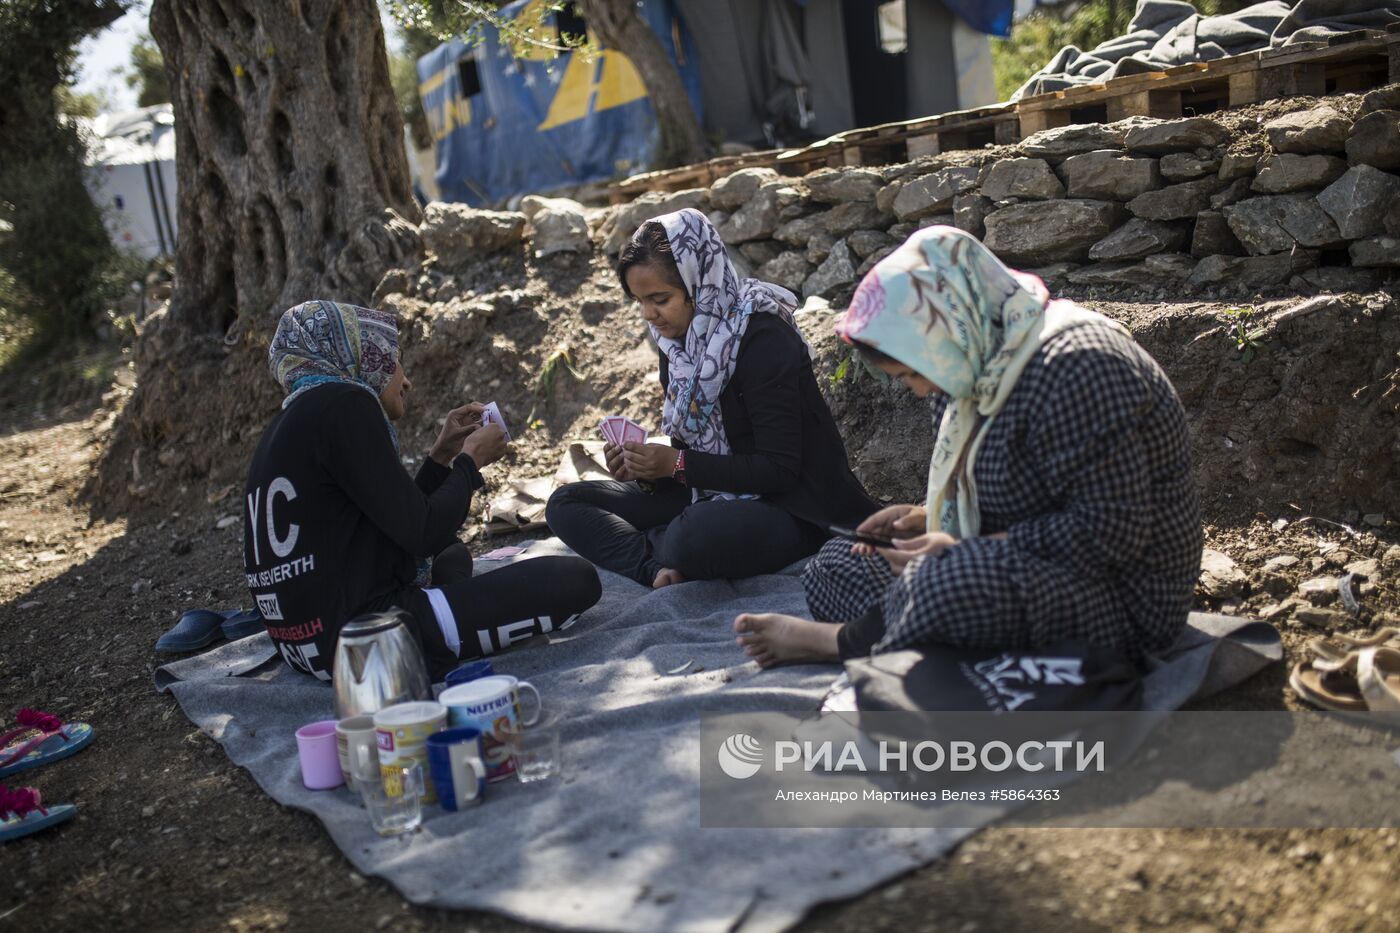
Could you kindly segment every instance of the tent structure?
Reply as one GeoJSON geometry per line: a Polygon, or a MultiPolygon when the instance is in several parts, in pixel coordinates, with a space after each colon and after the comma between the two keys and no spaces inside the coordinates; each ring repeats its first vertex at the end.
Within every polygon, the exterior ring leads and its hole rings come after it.
{"type": "Polygon", "coordinates": [[[123,113],[103,114],[86,123],[94,138],[88,157],[88,190],[101,211],[113,243],[146,259],[174,254],[176,236],[176,186],[174,122],[171,105],[163,104],[123,113]]]}
{"type": "MultiPolygon", "coordinates": [[[[800,143],[852,128],[987,105],[997,99],[986,32],[1010,27],[1011,2],[977,4],[962,0],[640,0],[639,9],[677,65],[707,133],[714,139],[765,148],[800,143]]],[[[658,144],[654,114],[637,71],[622,53],[608,49],[592,64],[571,53],[555,60],[514,58],[493,29],[484,29],[480,45],[449,41],[418,61],[419,91],[437,142],[437,180],[441,197],[480,205],[503,201],[512,195],[610,179],[648,168],[658,144]]],[[[587,26],[570,4],[554,17],[557,30],[578,34],[587,26]]],[[[500,11],[505,17],[518,16],[532,0],[523,0],[500,11]]]]}

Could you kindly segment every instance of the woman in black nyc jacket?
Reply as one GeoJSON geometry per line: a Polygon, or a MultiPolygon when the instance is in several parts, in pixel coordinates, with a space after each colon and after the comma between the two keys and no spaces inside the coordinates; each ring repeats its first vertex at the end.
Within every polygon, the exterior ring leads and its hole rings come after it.
{"type": "Polygon", "coordinates": [[[751,279],[739,279],[716,230],[702,213],[688,208],[644,223],[624,250],[617,269],[626,293],[637,301],[661,351],[661,382],[666,393],[661,425],[673,444],[629,443],[604,448],[612,480],[574,483],[557,490],[548,503],[548,525],[575,551],[600,566],[656,588],[690,579],[737,578],[774,572],[817,551],[828,538],[830,524],[855,525],[877,509],[851,471],[838,430],[815,381],[808,349],[791,318],[797,299],[787,290],[751,279]]]}

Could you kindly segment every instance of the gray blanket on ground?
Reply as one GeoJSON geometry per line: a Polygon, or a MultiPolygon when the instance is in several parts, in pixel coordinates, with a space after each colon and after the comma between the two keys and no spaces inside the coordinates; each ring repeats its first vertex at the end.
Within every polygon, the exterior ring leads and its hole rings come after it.
{"type": "MultiPolygon", "coordinates": [[[[939,858],[974,829],[702,830],[699,823],[700,711],[814,711],[839,670],[832,664],[763,671],[745,660],[730,634],[733,617],[743,610],[804,612],[804,596],[794,568],[787,573],[739,581],[694,582],[653,592],[606,572],[602,601],[545,647],[495,657],[496,670],[529,679],[566,719],[564,779],[531,786],[512,781],[489,786],[485,805],[455,815],[430,806],[421,832],[385,840],[374,834],[357,799],[344,790],[308,792],[300,781],[293,731],[300,725],[334,715],[330,688],[284,666],[263,634],[160,668],[156,686],[173,694],[186,714],[280,803],[312,812],[358,871],[385,878],[415,904],[495,911],[532,923],[565,929],[747,931],[786,929],[817,903],[851,897],[939,858]]],[[[1280,657],[1277,637],[1260,639],[1257,623],[1206,616],[1147,677],[1147,698],[1154,708],[1168,709],[1239,682],[1280,657]]],[[[556,542],[541,542],[527,556],[560,551],[556,542]]]]}
{"type": "Polygon", "coordinates": [[[1141,0],[1127,33],[1086,52],[1072,46],[1065,47],[1011,97],[1015,100],[1083,84],[1102,82],[1112,78],[1153,71],[1197,61],[1207,61],[1250,52],[1320,39],[1362,29],[1384,29],[1400,20],[1400,0],[1298,0],[1295,4],[1276,0],[1255,4],[1231,14],[1202,17],[1191,3],[1180,0],[1141,0]]]}

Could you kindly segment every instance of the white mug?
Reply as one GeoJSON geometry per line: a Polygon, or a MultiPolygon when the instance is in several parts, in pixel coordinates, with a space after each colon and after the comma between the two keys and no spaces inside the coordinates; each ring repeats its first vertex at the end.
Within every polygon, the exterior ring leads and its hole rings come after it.
{"type": "Polygon", "coordinates": [[[438,702],[447,708],[449,728],[473,727],[482,731],[488,781],[497,782],[512,775],[516,769],[506,740],[508,733],[520,725],[532,725],[538,720],[542,706],[538,690],[530,683],[509,675],[493,675],[454,686],[440,693],[438,702]],[[535,707],[530,716],[525,717],[519,695],[527,691],[534,696],[535,707]]]}

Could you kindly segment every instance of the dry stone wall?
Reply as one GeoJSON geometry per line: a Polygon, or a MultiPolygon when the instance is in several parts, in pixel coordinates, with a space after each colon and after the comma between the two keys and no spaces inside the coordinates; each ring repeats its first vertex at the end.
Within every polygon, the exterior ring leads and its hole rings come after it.
{"type": "Polygon", "coordinates": [[[977,235],[1009,264],[1037,272],[1057,287],[1135,289],[1230,298],[1266,291],[1359,291],[1373,288],[1400,269],[1400,84],[1350,96],[1275,105],[1259,119],[1241,119],[1239,112],[1172,120],[1144,118],[1044,130],[1013,146],[943,155],[900,165],[822,169],[800,178],[780,175],[771,168],[744,168],[704,188],[648,194],[617,208],[588,208],[563,199],[527,198],[525,213],[475,211],[460,205],[431,205],[422,237],[444,267],[528,240],[536,256],[595,251],[615,257],[638,226],[651,217],[689,206],[706,212],[746,273],[783,285],[805,298],[819,295],[840,305],[866,271],[922,226],[947,223],[977,235]]]}

